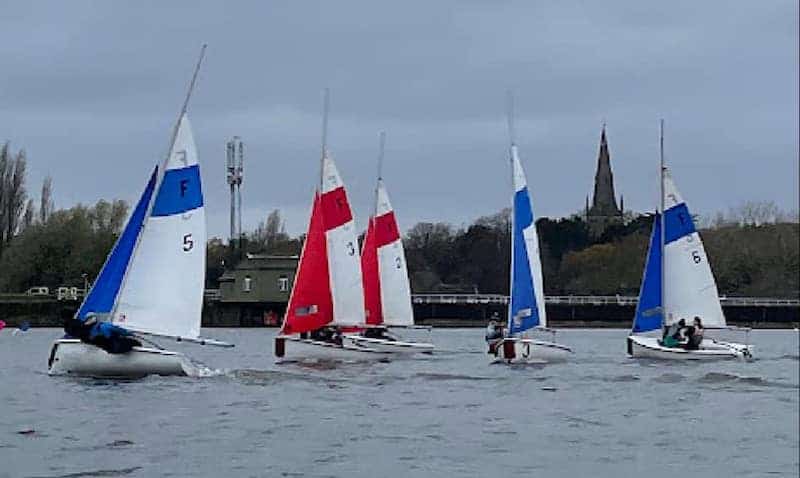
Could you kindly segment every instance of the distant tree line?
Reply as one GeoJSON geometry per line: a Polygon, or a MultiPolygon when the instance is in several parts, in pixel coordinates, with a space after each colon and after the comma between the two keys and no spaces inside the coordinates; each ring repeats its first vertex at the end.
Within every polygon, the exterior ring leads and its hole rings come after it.
{"type": "MultiPolygon", "coordinates": [[[[90,282],[96,277],[125,222],[129,206],[123,201],[99,201],[90,207],[79,204],[68,209],[55,210],[52,197],[53,185],[49,177],[43,181],[38,208],[26,189],[26,157],[23,150],[13,154],[7,142],[0,150],[0,292],[21,292],[32,286],[83,286],[84,276],[90,282]]],[[[786,213],[770,202],[747,202],[725,213],[697,219],[721,294],[796,298],[800,293],[800,228],[796,212],[786,213]]],[[[592,235],[587,224],[580,215],[557,219],[541,218],[537,221],[546,294],[568,294],[637,295],[653,216],[626,213],[625,222],[610,226],[599,236],[592,235]]],[[[506,209],[493,215],[479,218],[471,224],[459,228],[447,223],[418,223],[406,232],[404,242],[413,292],[455,292],[508,293],[510,244],[510,211],[506,209]]],[[[206,285],[213,289],[226,269],[233,269],[246,254],[299,255],[304,237],[289,237],[279,210],[272,210],[256,229],[230,244],[216,237],[208,241],[206,285]]]]}

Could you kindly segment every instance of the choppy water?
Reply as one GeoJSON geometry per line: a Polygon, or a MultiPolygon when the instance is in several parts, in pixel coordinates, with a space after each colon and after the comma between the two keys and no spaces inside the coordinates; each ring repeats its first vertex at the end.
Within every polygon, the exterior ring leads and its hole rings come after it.
{"type": "Polygon", "coordinates": [[[271,358],[271,329],[208,329],[207,335],[238,343],[233,351],[188,345],[181,348],[217,371],[204,378],[149,378],[127,382],[46,376],[45,367],[50,340],[60,335],[56,329],[38,329],[19,337],[0,331],[0,477],[169,477],[278,476],[298,477],[509,476],[516,474],[527,476],[798,476],[798,394],[798,333],[791,331],[757,331],[750,334],[759,360],[749,363],[661,363],[634,361],[624,357],[624,330],[577,330],[560,333],[560,340],[576,348],[575,360],[567,364],[519,367],[486,364],[481,329],[432,331],[431,338],[443,351],[430,359],[331,367],[276,366],[271,358]]]}

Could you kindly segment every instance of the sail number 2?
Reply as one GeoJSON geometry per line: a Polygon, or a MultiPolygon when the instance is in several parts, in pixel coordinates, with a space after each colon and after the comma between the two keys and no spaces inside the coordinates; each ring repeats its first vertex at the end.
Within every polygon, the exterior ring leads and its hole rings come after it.
{"type": "Polygon", "coordinates": [[[194,242],[192,238],[192,234],[185,234],[183,237],[183,245],[182,247],[184,252],[188,252],[192,250],[194,245],[194,242]]]}

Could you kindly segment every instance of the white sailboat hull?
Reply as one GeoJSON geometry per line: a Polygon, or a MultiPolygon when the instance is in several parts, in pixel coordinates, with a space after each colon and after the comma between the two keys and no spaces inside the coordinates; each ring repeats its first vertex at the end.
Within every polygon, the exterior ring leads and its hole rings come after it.
{"type": "Polygon", "coordinates": [[[567,361],[572,357],[573,353],[569,347],[553,342],[541,341],[530,339],[503,339],[494,350],[494,353],[489,353],[490,360],[494,363],[554,363],[567,361]]]}
{"type": "Polygon", "coordinates": [[[357,335],[346,335],[343,339],[355,345],[363,346],[383,352],[395,354],[416,354],[421,353],[428,354],[432,354],[435,348],[434,344],[417,342],[409,342],[397,340],[391,340],[376,338],[370,338],[357,335]]]}
{"type": "Polygon", "coordinates": [[[183,376],[187,375],[184,366],[187,362],[186,357],[181,353],[145,347],[135,347],[129,352],[122,354],[111,354],[98,347],[84,343],[77,339],[60,339],[55,341],[52,347],[48,364],[48,374],[53,375],[69,375],[99,377],[134,378],[152,375],[172,376],[177,375],[183,376]]]}
{"type": "Polygon", "coordinates": [[[738,359],[752,359],[752,347],[748,345],[726,342],[716,341],[712,339],[705,339],[698,350],[688,350],[677,347],[667,347],[659,344],[658,338],[654,337],[635,335],[630,335],[627,340],[628,355],[634,358],[644,358],[666,360],[715,360],[738,359]]]}
{"type": "Polygon", "coordinates": [[[333,343],[300,338],[296,336],[277,336],[275,340],[275,350],[276,362],[317,361],[362,361],[379,360],[389,358],[393,353],[386,352],[362,345],[356,344],[344,338],[341,346],[333,343]]]}

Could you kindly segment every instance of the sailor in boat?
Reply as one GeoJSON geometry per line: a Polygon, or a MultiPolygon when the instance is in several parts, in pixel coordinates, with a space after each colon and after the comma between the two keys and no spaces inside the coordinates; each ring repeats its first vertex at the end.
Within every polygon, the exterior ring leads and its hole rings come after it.
{"type": "Polygon", "coordinates": [[[496,355],[498,346],[503,341],[504,333],[502,326],[495,320],[491,320],[488,325],[486,332],[485,339],[489,347],[488,353],[496,355]]]}
{"type": "Polygon", "coordinates": [[[80,321],[76,317],[69,315],[64,322],[64,330],[68,338],[77,338],[85,343],[96,346],[112,354],[120,354],[129,352],[135,347],[143,345],[134,338],[131,332],[123,328],[104,321],[99,321],[94,313],[88,313],[85,321],[80,321]]]}
{"type": "Polygon", "coordinates": [[[686,328],[686,324],[684,319],[680,319],[680,320],[667,327],[665,325],[661,345],[668,347],[679,347],[684,340],[686,328]]]}
{"type": "Polygon", "coordinates": [[[701,319],[696,316],[693,322],[693,326],[687,327],[687,333],[686,331],[687,340],[684,348],[688,350],[699,350],[701,344],[703,340],[703,334],[704,330],[701,319]]]}

